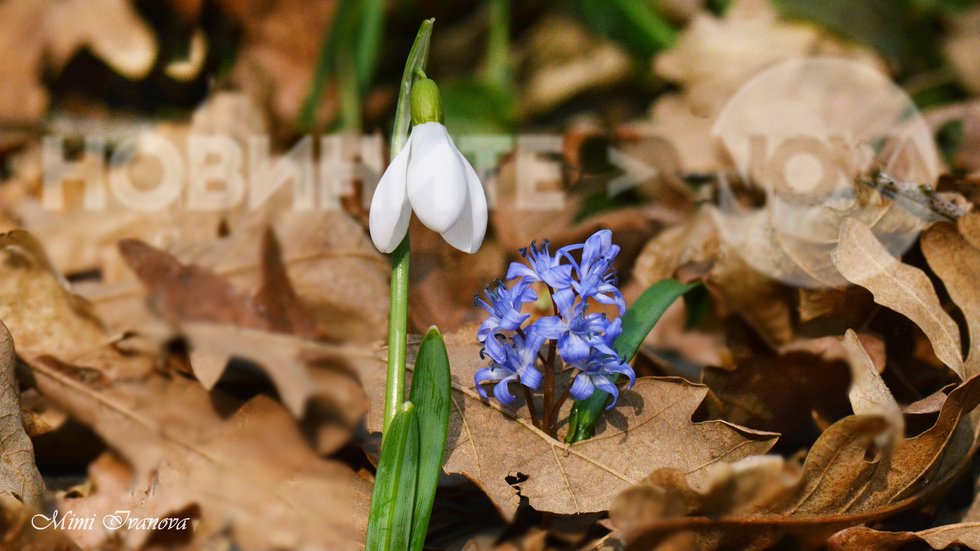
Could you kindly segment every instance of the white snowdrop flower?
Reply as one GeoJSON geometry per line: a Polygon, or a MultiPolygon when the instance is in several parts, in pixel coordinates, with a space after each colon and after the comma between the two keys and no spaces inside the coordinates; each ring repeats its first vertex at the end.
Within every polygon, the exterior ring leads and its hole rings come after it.
{"type": "Polygon", "coordinates": [[[383,174],[373,197],[369,218],[370,234],[375,245],[381,252],[390,253],[404,240],[413,210],[424,225],[440,234],[451,246],[468,253],[475,253],[481,245],[486,232],[488,213],[485,193],[476,172],[456,147],[443,124],[442,108],[437,87],[430,79],[420,79],[414,83],[411,94],[412,131],[405,145],[383,174]]]}

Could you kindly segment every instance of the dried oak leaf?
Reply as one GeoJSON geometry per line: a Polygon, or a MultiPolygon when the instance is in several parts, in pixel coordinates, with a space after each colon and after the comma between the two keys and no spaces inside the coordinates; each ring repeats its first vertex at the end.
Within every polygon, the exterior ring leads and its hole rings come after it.
{"type": "Polygon", "coordinates": [[[255,363],[265,371],[275,385],[284,403],[295,416],[302,417],[310,396],[325,397],[336,406],[336,412],[352,427],[367,410],[364,395],[352,374],[345,375],[343,368],[312,371],[309,362],[329,356],[342,358],[352,354],[371,356],[371,351],[317,343],[306,339],[317,337],[319,332],[305,306],[294,291],[282,261],[278,243],[270,229],[264,235],[262,251],[261,286],[254,294],[240,290],[226,279],[209,269],[194,265],[184,265],[171,255],[134,240],[120,242],[120,250],[151,294],[158,308],[188,340],[191,346],[190,359],[194,374],[207,390],[214,388],[232,358],[246,359],[255,363]]]}
{"type": "MultiPolygon", "coordinates": [[[[155,375],[137,383],[118,382],[107,388],[94,389],[40,363],[30,363],[39,390],[82,423],[92,428],[108,445],[131,465],[133,474],[131,518],[200,517],[193,536],[197,542],[227,530],[241,549],[298,548],[305,544],[328,548],[353,549],[363,543],[371,486],[344,464],[319,458],[302,438],[290,414],[273,400],[259,395],[243,405],[219,393],[208,393],[196,383],[178,378],[166,379],[155,375]]],[[[64,501],[79,515],[114,514],[116,501],[105,511],[106,500],[83,498],[64,501]]],[[[139,548],[154,532],[147,530],[117,530],[129,548],[139,548]]]]}
{"type": "Polygon", "coordinates": [[[45,492],[45,484],[35,464],[33,445],[24,428],[21,415],[20,389],[15,373],[16,358],[14,348],[14,343],[6,327],[0,321],[0,499],[12,499],[30,506],[39,506],[45,492]]]}
{"type": "Polygon", "coordinates": [[[930,267],[942,280],[950,297],[959,307],[966,321],[968,329],[970,348],[964,370],[968,378],[980,372],[980,289],[976,286],[980,278],[980,249],[970,243],[957,229],[954,225],[947,223],[937,223],[924,233],[921,239],[921,248],[930,267]]]}
{"type": "Polygon", "coordinates": [[[965,547],[974,550],[980,549],[980,523],[963,523],[940,526],[917,532],[884,532],[865,527],[854,527],[839,532],[829,539],[828,548],[832,551],[898,551],[914,544],[924,544],[935,550],[952,549],[960,550],[965,547]]]}
{"type": "Polygon", "coordinates": [[[69,284],[51,265],[41,244],[28,232],[17,230],[0,235],[0,318],[4,320],[14,339],[20,353],[33,355],[44,354],[62,357],[67,360],[76,358],[80,354],[96,349],[109,341],[109,336],[87,302],[72,292],[69,284]]]}
{"type": "MultiPolygon", "coordinates": [[[[513,408],[480,397],[473,385],[474,372],[486,364],[480,357],[475,324],[445,336],[453,373],[453,403],[444,469],[450,473],[462,473],[480,486],[508,519],[514,516],[523,495],[535,509],[563,514],[589,513],[607,510],[616,492],[638,482],[652,470],[663,467],[678,468],[693,486],[703,482],[710,466],[767,452],[779,435],[746,429],[723,421],[692,422],[690,418],[707,393],[707,388],[676,378],[640,378],[633,389],[621,393],[615,409],[606,413],[595,438],[569,446],[546,435],[528,420],[526,407],[520,399],[513,408]]],[[[384,368],[376,362],[362,377],[373,405],[367,421],[369,430],[381,430],[384,393],[384,368]]]]}
{"type": "Polygon", "coordinates": [[[874,443],[887,427],[885,420],[876,416],[849,416],[830,426],[815,443],[808,454],[799,478],[776,493],[739,499],[732,493],[743,480],[739,477],[723,480],[704,491],[696,491],[682,479],[663,471],[653,474],[643,483],[622,494],[611,511],[613,524],[636,549],[650,549],[672,533],[693,533],[699,549],[761,549],[773,544],[789,533],[819,541],[844,528],[863,524],[909,508],[948,488],[968,466],[975,445],[974,426],[967,414],[980,403],[980,377],[972,377],[950,392],[934,425],[923,433],[883,449],[874,443]]]}
{"type": "Polygon", "coordinates": [[[156,58],[157,46],[152,30],[140,17],[130,0],[62,1],[10,0],[0,4],[0,46],[8,55],[0,66],[0,119],[21,123],[39,122],[47,108],[48,94],[42,84],[45,69],[52,69],[57,73],[82,47],[87,48],[117,71],[130,78],[141,78],[149,72],[156,58]]]}
{"type": "Polygon", "coordinates": [[[225,278],[206,268],[194,265],[184,265],[173,256],[136,240],[123,240],[119,244],[121,254],[150,292],[152,299],[165,317],[174,322],[187,321],[234,324],[243,327],[297,335],[308,338],[315,338],[319,335],[314,321],[295,292],[282,261],[281,248],[271,228],[263,234],[261,261],[261,287],[253,294],[239,290],[225,278]]]}
{"type": "Polygon", "coordinates": [[[957,324],[943,309],[932,283],[924,272],[901,262],[890,254],[875,236],[867,225],[849,218],[841,226],[839,244],[832,254],[833,261],[842,275],[849,281],[873,292],[875,302],[906,316],[920,327],[929,339],[937,357],[965,380],[961,350],[960,332],[957,324]]]}

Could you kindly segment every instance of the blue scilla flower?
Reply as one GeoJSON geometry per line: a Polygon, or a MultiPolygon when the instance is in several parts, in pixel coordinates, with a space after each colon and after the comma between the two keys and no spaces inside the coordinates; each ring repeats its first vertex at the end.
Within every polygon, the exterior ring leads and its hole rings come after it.
{"type": "Polygon", "coordinates": [[[555,290],[568,289],[572,284],[572,266],[567,264],[561,265],[561,260],[573,246],[560,249],[553,257],[549,251],[549,240],[543,240],[540,249],[533,240],[530,247],[519,249],[523,257],[528,260],[529,265],[517,262],[511,263],[506,276],[507,281],[520,277],[525,282],[529,283],[542,281],[555,290]]]}
{"type": "MultiPolygon", "coordinates": [[[[613,408],[618,398],[618,389],[614,382],[618,374],[626,375],[629,379],[628,389],[635,385],[635,374],[632,368],[620,357],[614,353],[609,354],[602,351],[597,348],[593,348],[591,353],[585,359],[567,363],[579,371],[570,390],[571,395],[580,400],[587,400],[597,387],[613,396],[613,401],[606,409],[613,408]]],[[[622,331],[621,319],[617,318],[610,323],[604,336],[605,343],[609,348],[622,331]]]]}
{"type": "Polygon", "coordinates": [[[480,299],[478,294],[474,298],[474,304],[485,309],[490,315],[481,325],[478,331],[478,340],[489,343],[488,337],[500,330],[513,331],[518,329],[531,315],[522,313],[523,304],[536,301],[538,296],[529,286],[529,282],[519,281],[510,290],[502,281],[496,280],[497,287],[492,290],[489,284],[486,288],[485,293],[490,302],[488,303],[480,299]]]}
{"type": "Polygon", "coordinates": [[[594,346],[606,353],[614,353],[606,345],[603,337],[610,322],[606,316],[598,313],[586,314],[587,304],[584,300],[577,300],[574,293],[569,289],[554,293],[553,299],[560,315],[540,318],[533,324],[537,331],[551,339],[557,339],[558,351],[564,361],[568,363],[578,362],[588,358],[594,346]]]}
{"type": "Polygon", "coordinates": [[[617,272],[611,268],[614,261],[620,250],[619,246],[612,244],[612,234],[610,230],[600,230],[588,238],[583,247],[581,263],[577,263],[566,253],[578,276],[578,280],[573,282],[573,288],[583,299],[592,298],[603,304],[616,304],[621,316],[626,310],[625,300],[618,288],[617,272]]]}
{"type": "MultiPolygon", "coordinates": [[[[494,353],[490,353],[489,345],[487,349],[492,361],[491,366],[478,370],[474,376],[476,387],[481,396],[488,397],[481,383],[489,381],[498,381],[493,390],[495,398],[502,404],[509,404],[515,401],[515,396],[509,391],[508,384],[512,381],[519,380],[521,384],[535,391],[542,380],[542,375],[534,366],[535,360],[544,341],[545,337],[536,331],[533,325],[526,332],[526,339],[517,334],[502,344],[499,350],[503,350],[503,356],[499,357],[494,353]]],[[[496,341],[500,337],[495,335],[486,342],[496,341]]]]}

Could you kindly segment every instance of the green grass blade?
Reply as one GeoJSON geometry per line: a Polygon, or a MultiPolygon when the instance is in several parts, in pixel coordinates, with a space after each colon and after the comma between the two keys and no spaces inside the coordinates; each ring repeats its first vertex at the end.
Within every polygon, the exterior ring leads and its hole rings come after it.
{"type": "Polygon", "coordinates": [[[362,15],[360,22],[360,29],[356,55],[356,71],[358,83],[358,92],[362,97],[367,94],[369,87],[374,76],[380,43],[384,25],[386,4],[385,0],[363,0],[362,15]]]}
{"type": "Polygon", "coordinates": [[[418,476],[418,465],[420,448],[418,415],[415,406],[409,401],[401,405],[392,421],[382,447],[371,504],[366,545],[366,551],[403,551],[409,548],[418,476]]]}
{"type": "Polygon", "coordinates": [[[323,39],[309,94],[301,107],[297,122],[300,131],[308,132],[312,130],[316,122],[316,115],[329,81],[338,72],[337,59],[344,46],[343,42],[349,38],[350,32],[342,32],[354,25],[359,17],[359,0],[342,0],[337,7],[333,20],[323,39]]]}
{"type": "Polygon", "coordinates": [[[441,472],[449,425],[452,387],[451,374],[447,350],[441,332],[434,326],[429,329],[420,346],[414,368],[409,401],[415,404],[420,428],[419,437],[420,446],[418,484],[410,550],[422,551],[441,472]]]}
{"type": "MultiPolygon", "coordinates": [[[[672,279],[664,279],[651,286],[630,306],[622,317],[623,331],[612,347],[629,362],[633,359],[643,341],[668,308],[679,298],[693,291],[692,298],[685,300],[689,308],[688,327],[707,312],[707,294],[701,283],[684,284],[672,279]]],[[[597,388],[587,400],[575,402],[570,413],[570,427],[574,425],[574,430],[570,429],[565,441],[571,443],[578,442],[592,437],[595,423],[603,410],[610,395],[597,388]]]]}

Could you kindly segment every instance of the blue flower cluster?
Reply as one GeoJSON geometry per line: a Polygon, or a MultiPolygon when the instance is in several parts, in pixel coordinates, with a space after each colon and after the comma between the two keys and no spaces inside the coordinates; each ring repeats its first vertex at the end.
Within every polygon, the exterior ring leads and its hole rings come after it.
{"type": "Polygon", "coordinates": [[[511,287],[498,280],[495,288],[486,288],[487,302],[476,296],[475,303],[490,314],[478,330],[478,337],[491,361],[490,366],[476,371],[475,380],[478,391],[486,398],[483,382],[498,381],[493,392],[498,401],[505,404],[513,402],[515,397],[508,388],[509,382],[516,381],[536,391],[543,377],[537,366],[541,348],[547,340],[555,340],[560,358],[578,372],[570,390],[571,395],[580,400],[587,399],[597,387],[613,395],[612,408],[618,395],[614,374],[625,374],[634,385],[635,377],[632,369],[611,347],[622,331],[621,318],[598,313],[588,313],[588,300],[617,306],[620,316],[626,311],[625,302],[617,286],[616,272],[611,268],[620,248],[612,243],[612,231],[601,230],[590,237],[585,243],[566,246],[551,255],[548,240],[520,250],[528,264],[514,262],[510,266],[505,279],[515,280],[511,287]],[[538,297],[531,285],[538,282],[546,283],[558,315],[540,318],[524,327],[531,315],[522,313],[524,304],[536,301],[538,297]],[[571,252],[581,250],[581,260],[577,263],[571,252]]]}

